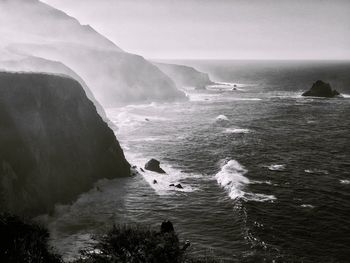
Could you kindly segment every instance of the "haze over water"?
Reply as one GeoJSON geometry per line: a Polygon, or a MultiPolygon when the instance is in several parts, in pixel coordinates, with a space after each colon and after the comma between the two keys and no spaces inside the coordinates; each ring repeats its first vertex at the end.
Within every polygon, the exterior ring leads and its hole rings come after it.
{"type": "Polygon", "coordinates": [[[205,253],[230,262],[259,262],[264,259],[285,262],[345,262],[349,258],[350,206],[349,200],[350,180],[350,133],[350,95],[334,99],[302,98],[300,94],[319,78],[330,82],[333,87],[345,94],[350,94],[350,62],[317,62],[191,61],[180,61],[210,73],[213,80],[223,82],[204,90],[186,90],[190,100],[186,102],[167,104],[132,105],[122,108],[108,109],[108,115],[118,128],[115,132],[130,162],[140,168],[151,158],[157,158],[168,175],[158,175],[151,172],[140,172],[136,177],[99,182],[99,188],[82,195],[80,199],[71,206],[59,208],[50,220],[50,229],[53,235],[52,243],[68,258],[76,256],[79,249],[92,242],[89,233],[101,233],[113,223],[136,223],[158,227],[160,222],[167,217],[173,222],[181,240],[189,239],[192,244],[190,253],[201,254],[205,253]],[[183,189],[171,187],[171,183],[182,183],[183,189]]]}

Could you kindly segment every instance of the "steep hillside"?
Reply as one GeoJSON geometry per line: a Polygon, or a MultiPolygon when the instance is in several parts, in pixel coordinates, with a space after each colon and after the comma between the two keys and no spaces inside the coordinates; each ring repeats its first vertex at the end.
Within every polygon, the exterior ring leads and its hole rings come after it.
{"type": "Polygon", "coordinates": [[[33,55],[39,57],[44,57],[51,60],[61,61],[66,65],[75,70],[86,82],[92,91],[97,100],[105,107],[111,107],[131,103],[142,103],[156,101],[169,101],[185,99],[185,94],[178,90],[174,82],[165,74],[155,66],[144,59],[143,57],[123,52],[116,52],[108,50],[97,50],[93,48],[78,46],[74,44],[62,43],[53,45],[29,44],[13,44],[8,49],[14,53],[26,55],[33,55]]]}
{"type": "Polygon", "coordinates": [[[201,72],[192,67],[181,65],[161,63],[154,63],[157,67],[174,80],[178,87],[193,87],[197,89],[205,89],[206,86],[214,84],[210,79],[208,74],[206,73],[201,72]]]}
{"type": "Polygon", "coordinates": [[[0,5],[0,24],[5,26],[0,27],[0,49],[9,50],[13,53],[28,56],[35,56],[62,62],[82,77],[99,102],[106,107],[132,103],[142,103],[150,101],[169,101],[179,99],[185,99],[185,95],[177,89],[173,81],[155,66],[140,56],[127,53],[89,26],[82,25],[74,18],[37,0],[1,0],[0,5]]]}
{"type": "Polygon", "coordinates": [[[35,214],[50,211],[57,202],[68,202],[76,198],[78,194],[91,188],[94,182],[102,178],[114,178],[120,176],[128,176],[130,172],[130,164],[125,160],[123,152],[113,132],[106,124],[97,113],[93,103],[87,98],[83,89],[78,82],[70,78],[44,74],[4,73],[3,71],[0,76],[0,191],[3,204],[0,208],[21,214],[35,214]]]}
{"type": "Polygon", "coordinates": [[[108,121],[106,114],[103,108],[100,104],[96,99],[82,78],[69,68],[62,63],[57,61],[53,61],[37,57],[24,57],[11,60],[0,60],[0,70],[5,71],[30,72],[60,74],[69,76],[73,78],[79,82],[82,86],[88,98],[93,102],[96,107],[97,111],[104,120],[108,121]]]}

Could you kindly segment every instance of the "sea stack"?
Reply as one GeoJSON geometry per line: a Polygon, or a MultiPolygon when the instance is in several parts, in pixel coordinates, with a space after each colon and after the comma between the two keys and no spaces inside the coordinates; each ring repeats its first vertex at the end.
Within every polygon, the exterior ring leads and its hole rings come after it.
{"type": "Polygon", "coordinates": [[[167,173],[160,167],[160,163],[159,161],[155,159],[152,159],[148,161],[145,165],[145,169],[151,171],[164,174],[167,173]]]}
{"type": "Polygon", "coordinates": [[[302,96],[306,96],[319,97],[331,98],[336,96],[340,96],[341,94],[337,91],[332,89],[329,83],[326,83],[321,80],[317,80],[312,86],[311,89],[303,93],[302,96]]]}

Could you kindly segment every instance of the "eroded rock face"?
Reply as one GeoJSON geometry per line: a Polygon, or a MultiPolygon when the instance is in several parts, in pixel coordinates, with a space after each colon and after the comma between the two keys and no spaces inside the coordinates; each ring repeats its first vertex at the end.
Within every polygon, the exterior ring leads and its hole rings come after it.
{"type": "Polygon", "coordinates": [[[159,161],[155,159],[152,159],[148,161],[145,165],[145,169],[151,171],[159,173],[167,173],[160,167],[160,163],[159,161]]]}
{"type": "Polygon", "coordinates": [[[26,73],[7,73],[1,72],[0,77],[0,190],[3,197],[4,209],[20,214],[33,215],[50,211],[57,202],[66,203],[72,201],[81,193],[90,189],[97,180],[103,178],[112,178],[130,175],[130,167],[113,132],[97,113],[93,104],[87,97],[81,85],[77,81],[70,78],[44,74],[26,73]]]}
{"type": "Polygon", "coordinates": [[[311,89],[303,93],[302,96],[324,97],[329,97],[329,98],[333,97],[338,96],[341,94],[337,91],[332,89],[329,83],[326,83],[321,80],[318,80],[312,85],[311,89]]]}

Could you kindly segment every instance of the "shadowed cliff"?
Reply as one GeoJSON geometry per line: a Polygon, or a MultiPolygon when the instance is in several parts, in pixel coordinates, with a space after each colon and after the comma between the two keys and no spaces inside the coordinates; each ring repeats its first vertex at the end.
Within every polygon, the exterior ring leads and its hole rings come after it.
{"type": "Polygon", "coordinates": [[[125,160],[123,152],[113,132],[97,113],[93,104],[86,96],[84,91],[79,82],[70,78],[44,74],[4,73],[3,71],[0,75],[0,188],[3,204],[2,208],[14,213],[35,215],[36,214],[50,211],[57,202],[65,203],[73,200],[81,193],[91,188],[94,182],[102,178],[112,178],[130,175],[130,164],[125,160]]]}
{"type": "Polygon", "coordinates": [[[72,70],[61,62],[35,57],[30,56],[28,57],[18,58],[16,59],[12,58],[12,59],[0,61],[0,70],[3,71],[29,72],[44,73],[50,73],[55,74],[66,75],[71,77],[78,81],[82,86],[88,98],[93,102],[96,107],[97,111],[104,120],[108,121],[106,114],[103,108],[100,104],[95,98],[91,91],[83,79],[72,70]]]}

